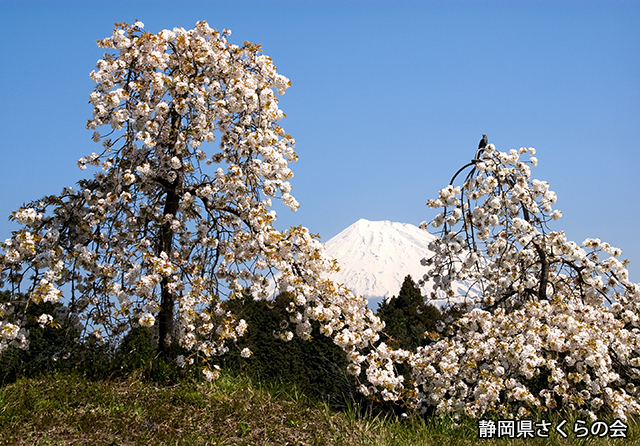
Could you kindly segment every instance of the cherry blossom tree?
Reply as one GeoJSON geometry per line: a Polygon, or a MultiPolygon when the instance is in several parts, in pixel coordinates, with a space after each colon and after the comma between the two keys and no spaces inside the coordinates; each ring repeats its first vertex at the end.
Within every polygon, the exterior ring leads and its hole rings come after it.
{"type": "MultiPolygon", "coordinates": [[[[277,293],[287,291],[291,328],[279,334],[282,339],[309,338],[312,319],[320,322],[322,331],[349,354],[352,374],[361,374],[361,364],[390,397],[401,384],[391,371],[393,359],[384,347],[372,349],[384,324],[365,306],[367,300],[324,278],[336,263],[325,257],[323,244],[304,227],[276,230],[272,200],[279,200],[293,211],[299,206],[291,194],[289,162],[297,160],[293,138],[277,123],[284,117],[275,94],[283,94],[290,83],[255,43],[237,46],[228,42],[229,31],[217,32],[201,21],[190,31],[178,28],[153,34],[145,31],[141,22],[116,24],[113,35],[97,43],[108,51],[90,76],[97,83],[90,97],[94,114],[87,124],[102,149],[78,160],[79,167],[96,166],[96,174],[57,195],[47,196],[24,206],[11,216],[22,227],[1,245],[0,282],[11,298],[0,304],[0,352],[10,345],[27,348],[26,307],[35,302],[62,302],[66,311],[38,317],[43,324],[72,324],[76,331],[115,345],[133,326],[157,326],[160,352],[169,357],[176,355],[176,344],[191,354],[178,357],[179,363],[192,362],[194,354],[209,359],[226,352],[231,344],[247,330],[247,324],[222,308],[221,301],[250,294],[256,299],[269,300],[275,280],[277,293]]],[[[207,379],[217,376],[217,365],[204,369],[207,379]]]]}
{"type": "Polygon", "coordinates": [[[562,231],[552,230],[552,221],[561,218],[561,211],[553,209],[557,197],[546,182],[531,178],[531,167],[537,165],[534,148],[513,150],[507,153],[499,152],[489,143],[474,159],[455,174],[449,186],[441,190],[438,198],[427,202],[430,207],[443,209],[429,225],[440,229],[440,235],[429,248],[436,254],[422,261],[429,269],[422,280],[434,282],[434,292],[442,291],[458,302],[463,298],[472,305],[429,335],[431,342],[415,351],[409,359],[415,389],[412,399],[417,408],[479,417],[488,413],[523,416],[535,411],[559,408],[575,410],[592,418],[608,413],[625,420],[627,415],[640,413],[639,387],[640,379],[640,285],[629,281],[626,262],[618,259],[621,251],[598,239],[587,239],[580,245],[568,240],[562,231]],[[466,295],[455,294],[453,282],[468,284],[466,295]],[[455,181],[466,172],[466,176],[459,186],[455,181]]]}

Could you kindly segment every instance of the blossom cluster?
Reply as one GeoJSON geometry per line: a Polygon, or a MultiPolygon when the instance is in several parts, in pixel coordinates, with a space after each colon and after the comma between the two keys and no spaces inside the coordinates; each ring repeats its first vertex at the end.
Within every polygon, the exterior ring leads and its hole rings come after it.
{"type": "MultiPolygon", "coordinates": [[[[12,217],[23,226],[1,245],[0,286],[8,290],[15,301],[22,295],[35,302],[59,302],[65,306],[67,318],[75,320],[83,332],[115,344],[133,326],[159,327],[160,342],[168,351],[173,340],[193,355],[178,358],[183,365],[197,355],[206,359],[223,354],[247,329],[245,321],[224,310],[221,302],[248,293],[258,299],[270,299],[270,279],[277,278],[277,289],[292,296],[288,310],[294,330],[280,333],[281,339],[309,338],[312,320],[320,322],[324,334],[331,337],[352,359],[351,373],[365,373],[392,398],[400,384],[391,367],[398,355],[382,347],[373,347],[384,324],[365,306],[367,300],[324,278],[337,266],[324,255],[324,246],[302,226],[276,231],[272,200],[280,200],[293,211],[299,206],[291,193],[289,162],[297,160],[293,138],[277,123],[284,117],[275,94],[283,94],[290,83],[256,44],[232,45],[227,39],[231,32],[211,29],[206,22],[198,22],[193,30],[178,28],[153,34],[145,31],[142,22],[117,24],[112,36],[97,42],[108,51],[90,74],[96,85],[89,98],[94,113],[86,125],[102,148],[78,160],[79,168],[98,167],[92,178],[20,208],[12,217]]],[[[27,347],[22,315],[8,311],[11,301],[0,312],[1,351],[11,344],[27,347]]],[[[205,377],[216,377],[216,367],[207,367],[205,377]]],[[[43,325],[53,321],[42,316],[43,325]]]]}
{"type": "Polygon", "coordinates": [[[531,167],[537,164],[534,149],[512,150],[508,153],[498,152],[490,143],[479,158],[468,165],[471,169],[461,186],[450,185],[440,191],[438,198],[428,202],[429,206],[443,210],[430,224],[444,229],[430,247],[436,254],[422,261],[430,267],[422,280],[434,282],[434,288],[449,295],[453,302],[463,297],[472,304],[459,310],[439,332],[429,334],[430,343],[419,348],[410,357],[415,406],[420,409],[434,408],[438,411],[480,417],[489,413],[521,417],[538,410],[570,408],[594,419],[606,412],[624,420],[628,414],[640,414],[640,379],[640,285],[630,282],[624,261],[618,259],[622,252],[598,239],[587,239],[581,246],[566,239],[564,232],[551,230],[548,225],[562,214],[553,208],[557,198],[548,183],[531,178],[531,167]],[[466,283],[468,291],[462,297],[454,292],[453,283],[466,283]]]}

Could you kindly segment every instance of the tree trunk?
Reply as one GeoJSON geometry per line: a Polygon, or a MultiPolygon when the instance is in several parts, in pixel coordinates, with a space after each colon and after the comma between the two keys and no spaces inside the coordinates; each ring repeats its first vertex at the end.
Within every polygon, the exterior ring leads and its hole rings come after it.
{"type": "MultiPolygon", "coordinates": [[[[168,287],[169,281],[168,277],[163,277],[161,284],[161,297],[160,310],[158,319],[159,329],[159,343],[158,347],[160,352],[166,359],[172,357],[174,329],[174,313],[175,299],[168,287]]],[[[179,207],[182,189],[183,177],[182,172],[176,172],[177,176],[174,181],[165,185],[166,189],[166,197],[165,206],[163,214],[165,218],[170,214],[175,218],[179,207]]],[[[174,232],[171,228],[171,221],[167,220],[162,223],[158,245],[158,256],[164,251],[171,260],[173,247],[173,240],[174,232]]],[[[174,139],[171,144],[175,146],[181,121],[180,115],[174,110],[172,110],[171,117],[171,126],[174,139]]]]}
{"type": "MultiPolygon", "coordinates": [[[[164,277],[161,282],[161,300],[159,316],[159,349],[163,356],[167,357],[171,357],[174,326],[174,313],[175,299],[168,287],[168,278],[164,277]]],[[[165,216],[169,214],[175,216],[179,206],[179,184],[183,178],[179,175],[167,192],[164,214],[165,216]]],[[[174,231],[171,228],[171,221],[165,221],[162,225],[161,230],[158,253],[165,252],[170,259],[172,253],[172,247],[174,231]]]]}

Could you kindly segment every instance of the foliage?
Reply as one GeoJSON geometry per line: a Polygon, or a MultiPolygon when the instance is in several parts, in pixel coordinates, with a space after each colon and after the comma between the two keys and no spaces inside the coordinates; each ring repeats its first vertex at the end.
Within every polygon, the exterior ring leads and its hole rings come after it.
{"type": "MultiPolygon", "coordinates": [[[[13,382],[20,377],[39,377],[43,375],[72,371],[79,373],[91,379],[106,380],[115,376],[135,375],[152,381],[170,383],[185,378],[189,375],[178,368],[174,361],[168,361],[159,356],[153,329],[146,327],[135,327],[126,334],[119,346],[115,347],[98,341],[95,337],[80,339],[79,332],[72,327],[65,327],[56,322],[68,320],[61,311],[64,307],[61,303],[42,302],[38,304],[31,303],[26,312],[27,322],[25,326],[29,333],[29,349],[23,349],[10,345],[0,357],[0,385],[13,382]],[[44,313],[58,315],[52,324],[39,323],[38,318],[44,313]]],[[[0,294],[1,301],[7,302],[9,298],[8,293],[4,292],[0,294]]]]}
{"type": "Polygon", "coordinates": [[[109,377],[120,377],[135,376],[139,379],[167,385],[186,381],[193,378],[197,367],[189,368],[180,367],[175,361],[160,354],[157,349],[158,342],[157,331],[150,327],[133,327],[125,336],[108,363],[108,369],[102,370],[97,370],[95,375],[88,374],[87,365],[93,370],[92,364],[90,363],[81,368],[85,375],[97,379],[104,379],[105,370],[109,370],[109,377]]]}
{"type": "MultiPolygon", "coordinates": [[[[69,320],[77,321],[82,336],[115,348],[132,328],[157,326],[158,348],[165,358],[177,356],[180,363],[207,360],[226,353],[231,344],[244,335],[248,324],[220,305],[226,299],[239,299],[246,290],[261,301],[271,296],[270,279],[276,283],[276,292],[288,291],[292,328],[281,332],[282,339],[310,338],[313,320],[347,353],[352,373],[359,375],[364,364],[376,392],[381,387],[386,397],[393,398],[401,383],[393,373],[394,353],[383,347],[369,354],[382,325],[363,299],[323,277],[337,266],[324,256],[324,246],[302,226],[283,231],[274,230],[275,211],[269,209],[275,198],[294,211],[299,205],[291,195],[289,162],[297,160],[293,139],[277,123],[283,117],[274,90],[282,95],[290,83],[257,45],[247,42],[241,47],[227,42],[228,31],[219,32],[200,21],[192,31],[177,28],[153,34],[144,31],[142,22],[117,24],[112,36],[97,43],[108,51],[91,74],[96,86],[90,97],[94,116],[87,122],[96,143],[102,141],[102,150],[79,159],[78,167],[95,166],[101,168],[92,178],[79,181],[78,186],[27,204],[11,215],[22,227],[0,246],[0,286],[10,292],[9,302],[0,305],[0,352],[12,345],[26,349],[28,340],[23,309],[31,303],[62,303],[69,320]]],[[[205,378],[215,378],[218,370],[204,367],[205,378]]],[[[45,313],[42,320],[52,324],[52,317],[45,313]]]]}
{"type": "Polygon", "coordinates": [[[435,289],[454,297],[453,282],[470,284],[466,296],[474,301],[472,309],[432,335],[435,341],[417,349],[410,358],[417,408],[424,410],[431,407],[442,413],[464,414],[476,418],[489,413],[524,416],[529,413],[554,409],[570,409],[593,419],[608,414],[623,419],[640,411],[637,386],[640,382],[640,285],[630,282],[624,262],[617,259],[621,251],[597,239],[588,239],[580,246],[566,239],[564,232],[551,230],[547,223],[562,216],[560,211],[551,209],[557,198],[546,182],[531,179],[530,167],[537,164],[534,148],[500,153],[490,143],[474,160],[456,173],[450,185],[440,191],[439,198],[429,201],[429,206],[444,209],[431,223],[436,227],[443,226],[442,233],[429,247],[436,254],[423,262],[430,266],[426,278],[433,281],[435,289]],[[470,170],[461,187],[452,185],[464,168],[470,170]],[[528,152],[531,157],[527,162],[519,159],[528,152]]]}
{"type": "Polygon", "coordinates": [[[425,343],[425,333],[435,331],[436,323],[443,318],[440,311],[434,306],[425,301],[420,289],[408,274],[404,280],[398,295],[383,301],[379,306],[377,314],[385,324],[384,334],[389,337],[388,343],[391,347],[409,350],[414,350],[425,343]]]}
{"type": "MultiPolygon", "coordinates": [[[[34,376],[46,371],[59,368],[63,364],[67,363],[72,351],[76,349],[79,334],[73,325],[61,325],[69,320],[64,313],[64,307],[58,303],[44,302],[40,303],[31,303],[28,308],[22,308],[24,316],[24,329],[30,333],[29,340],[29,349],[24,349],[14,345],[9,346],[0,359],[0,383],[12,382],[19,376],[34,376]],[[46,321],[41,318],[42,313],[56,317],[50,321],[46,321]]],[[[0,305],[6,304],[11,297],[8,292],[0,292],[0,305]]]]}
{"type": "Polygon", "coordinates": [[[280,295],[272,301],[267,302],[254,300],[251,296],[245,296],[239,300],[230,300],[223,303],[223,307],[247,321],[248,327],[246,334],[224,358],[224,366],[230,370],[236,370],[260,382],[283,382],[295,385],[307,394],[328,402],[333,407],[337,406],[345,407],[347,403],[358,396],[356,382],[353,376],[346,373],[348,361],[341,349],[333,343],[329,337],[320,333],[320,325],[316,322],[312,323],[311,335],[309,339],[294,338],[288,342],[281,340],[281,333],[289,328],[291,316],[286,309],[291,297],[280,295]]]}

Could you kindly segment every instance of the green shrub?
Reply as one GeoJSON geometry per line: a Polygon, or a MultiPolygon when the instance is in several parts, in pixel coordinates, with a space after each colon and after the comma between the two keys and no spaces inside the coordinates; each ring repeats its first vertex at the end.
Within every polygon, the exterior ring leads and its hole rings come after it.
{"type": "Polygon", "coordinates": [[[247,320],[248,330],[222,359],[223,366],[246,374],[253,379],[261,381],[275,381],[295,385],[308,395],[319,398],[336,407],[343,407],[350,401],[358,397],[355,379],[345,371],[348,364],[345,354],[331,339],[320,333],[318,324],[312,324],[311,340],[304,340],[296,336],[290,341],[286,342],[276,338],[273,332],[284,331],[283,324],[289,323],[289,314],[285,309],[290,299],[287,295],[281,295],[269,306],[267,302],[253,300],[249,295],[240,300],[225,301],[225,308],[238,317],[247,320]],[[251,358],[241,358],[240,351],[244,348],[249,348],[252,352],[251,358]]]}
{"type": "Polygon", "coordinates": [[[406,275],[397,297],[393,297],[380,303],[377,312],[378,317],[385,322],[384,332],[388,338],[385,342],[392,347],[415,351],[417,347],[426,344],[425,332],[435,330],[436,323],[444,318],[439,310],[434,306],[425,302],[420,290],[412,279],[410,275],[406,275]]]}
{"type": "MultiPolygon", "coordinates": [[[[12,346],[0,354],[0,383],[4,384],[13,382],[20,376],[33,376],[53,370],[59,370],[70,366],[71,354],[78,344],[79,332],[70,322],[65,312],[63,304],[47,302],[38,303],[30,302],[26,312],[27,321],[24,326],[29,332],[29,348],[25,350],[12,346]],[[53,323],[41,327],[38,321],[38,317],[43,314],[48,314],[54,317],[53,323]]],[[[10,295],[8,291],[0,292],[0,303],[9,302],[10,295]]]]}

